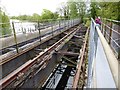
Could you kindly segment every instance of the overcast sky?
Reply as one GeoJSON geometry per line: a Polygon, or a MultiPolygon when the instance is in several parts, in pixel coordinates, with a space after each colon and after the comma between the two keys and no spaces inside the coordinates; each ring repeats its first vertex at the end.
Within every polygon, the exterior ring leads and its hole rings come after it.
{"type": "Polygon", "coordinates": [[[33,15],[31,14],[36,13],[41,14],[42,10],[43,9],[47,9],[53,11],[51,12],[55,12],[57,7],[59,6],[61,2],[65,2],[68,0],[1,0],[1,4],[5,9],[5,10],[8,14],[10,16],[14,16],[26,14],[29,15],[33,15]]]}

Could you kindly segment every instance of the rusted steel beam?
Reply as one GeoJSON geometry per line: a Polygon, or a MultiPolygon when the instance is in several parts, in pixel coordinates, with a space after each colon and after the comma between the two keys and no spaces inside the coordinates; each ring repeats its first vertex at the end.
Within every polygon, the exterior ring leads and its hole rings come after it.
{"type": "Polygon", "coordinates": [[[88,34],[89,28],[88,28],[86,33],[85,42],[83,46],[82,53],[79,55],[81,56],[80,61],[78,64],[78,66],[77,71],[75,77],[74,75],[73,86],[72,86],[75,90],[77,88],[79,79],[81,78],[79,78],[80,76],[81,68],[83,63],[85,51],[87,43],[88,34]]]}
{"type": "MultiPolygon", "coordinates": [[[[9,57],[3,58],[5,59],[0,60],[0,65],[4,64],[8,62],[21,55],[31,50],[41,44],[45,42],[58,35],[64,32],[65,31],[62,31],[58,33],[53,36],[52,36],[48,38],[43,41],[42,41],[37,44],[35,44],[35,45],[28,48],[24,50],[20,51],[18,51],[20,52],[13,55],[12,55],[9,57]]],[[[38,39],[38,41],[39,41],[39,40],[38,39]]]]}
{"type": "Polygon", "coordinates": [[[60,64],[70,66],[75,68],[76,66],[76,65],[68,63],[57,62],[59,63],[56,64],[60,64]]]}
{"type": "Polygon", "coordinates": [[[80,54],[78,53],[68,52],[58,51],[60,52],[56,52],[56,53],[64,55],[74,56],[78,56],[80,54]]]}
{"type": "MultiPolygon", "coordinates": [[[[14,71],[7,76],[0,80],[0,87],[1,89],[6,87],[7,86],[12,82],[15,80],[16,80],[16,79],[19,74],[20,73],[24,73],[28,71],[31,67],[37,63],[39,63],[39,65],[43,65],[45,63],[43,62],[47,62],[45,61],[49,59],[44,59],[44,60],[42,59],[46,57],[44,56],[51,55],[54,53],[55,49],[58,50],[61,46],[59,45],[63,45],[62,46],[70,40],[76,32],[78,30],[80,30],[76,28],[73,30],[68,34],[61,39],[57,42],[47,49],[44,50],[44,52],[39,53],[39,55],[33,59],[31,60],[30,60],[24,64],[14,71]]],[[[79,29],[79,26],[78,27],[79,29]]]]}
{"type": "Polygon", "coordinates": [[[74,65],[77,65],[77,63],[68,58],[64,56],[61,58],[63,58],[74,65]]]}
{"type": "Polygon", "coordinates": [[[80,36],[74,35],[74,37],[82,39],[83,37],[84,36],[80,36]]]}

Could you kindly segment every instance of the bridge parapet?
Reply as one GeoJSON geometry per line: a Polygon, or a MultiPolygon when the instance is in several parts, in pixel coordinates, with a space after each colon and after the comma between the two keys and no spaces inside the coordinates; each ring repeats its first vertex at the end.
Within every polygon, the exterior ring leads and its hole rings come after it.
{"type": "Polygon", "coordinates": [[[114,53],[113,52],[113,51],[108,43],[101,32],[100,28],[97,26],[93,19],[91,19],[90,36],[89,43],[89,47],[88,64],[88,80],[87,84],[88,88],[120,88],[119,84],[118,69],[119,71],[119,63],[114,53]]]}

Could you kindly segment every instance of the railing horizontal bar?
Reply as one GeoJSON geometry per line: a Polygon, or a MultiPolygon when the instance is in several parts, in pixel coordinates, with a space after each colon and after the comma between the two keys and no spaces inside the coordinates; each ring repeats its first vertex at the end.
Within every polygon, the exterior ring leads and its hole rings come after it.
{"type": "Polygon", "coordinates": [[[105,39],[98,26],[96,26],[96,24],[92,18],[92,21],[96,27],[97,32],[103,47],[105,53],[110,67],[114,80],[117,88],[120,88],[120,86],[118,86],[118,66],[119,64],[117,58],[116,58],[114,53],[113,52],[111,48],[105,39]]]}
{"type": "Polygon", "coordinates": [[[116,31],[112,28],[111,28],[107,25],[102,22],[102,24],[108,28],[108,29],[112,29],[112,31],[120,35],[120,33],[116,31]]]}
{"type": "Polygon", "coordinates": [[[104,18],[105,20],[114,22],[119,23],[120,23],[120,21],[109,19],[104,18]]]}

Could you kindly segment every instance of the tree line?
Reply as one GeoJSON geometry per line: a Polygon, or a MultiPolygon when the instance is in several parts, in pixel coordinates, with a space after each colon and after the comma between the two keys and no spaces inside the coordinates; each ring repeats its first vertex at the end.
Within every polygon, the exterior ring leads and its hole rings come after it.
{"type": "Polygon", "coordinates": [[[12,16],[11,19],[25,20],[34,21],[39,21],[49,19],[57,19],[58,17],[58,13],[56,12],[54,13],[49,10],[45,9],[44,8],[41,15],[40,15],[36,13],[35,12],[32,16],[28,15],[22,15],[16,16],[12,16]]]}
{"type": "Polygon", "coordinates": [[[120,21],[120,1],[118,2],[91,2],[90,8],[91,14],[91,18],[92,16],[95,20],[95,16],[99,16],[103,18],[106,18],[120,21]]]}
{"type": "Polygon", "coordinates": [[[61,19],[62,18],[67,19],[71,19],[80,17],[82,22],[83,20],[83,18],[85,14],[86,6],[84,2],[79,2],[79,0],[68,0],[67,3],[61,3],[61,5],[57,8],[56,12],[53,12],[49,10],[45,9],[44,8],[41,15],[36,13],[35,12],[32,16],[28,15],[22,15],[10,17],[13,19],[23,20],[36,21],[40,21],[48,19],[61,19]]]}

